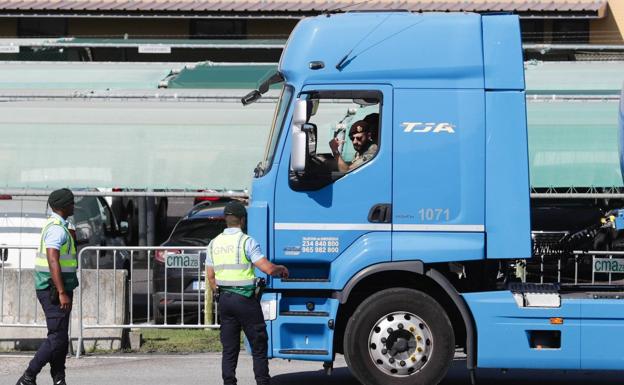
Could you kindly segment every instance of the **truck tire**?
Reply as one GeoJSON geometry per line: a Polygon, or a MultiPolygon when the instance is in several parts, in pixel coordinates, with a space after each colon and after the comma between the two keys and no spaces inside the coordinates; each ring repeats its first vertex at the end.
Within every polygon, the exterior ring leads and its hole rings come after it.
{"type": "Polygon", "coordinates": [[[453,329],[448,316],[442,307],[430,296],[420,291],[404,288],[393,288],[380,291],[363,301],[349,319],[344,336],[344,351],[346,361],[353,375],[364,385],[436,385],[445,377],[454,357],[455,341],[453,329]]]}

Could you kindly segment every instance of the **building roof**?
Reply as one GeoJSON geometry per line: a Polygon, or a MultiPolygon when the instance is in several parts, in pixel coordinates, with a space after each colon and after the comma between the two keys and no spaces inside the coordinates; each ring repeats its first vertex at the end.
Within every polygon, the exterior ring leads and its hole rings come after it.
{"type": "Polygon", "coordinates": [[[462,1],[440,0],[372,0],[368,1],[354,0],[205,0],[51,0],[47,1],[29,0],[0,0],[0,10],[41,11],[70,11],[139,12],[173,13],[184,12],[245,13],[319,13],[333,11],[381,10],[438,11],[498,12],[500,11],[526,13],[558,12],[573,13],[578,12],[594,14],[599,17],[606,7],[607,0],[466,0],[462,1]]]}

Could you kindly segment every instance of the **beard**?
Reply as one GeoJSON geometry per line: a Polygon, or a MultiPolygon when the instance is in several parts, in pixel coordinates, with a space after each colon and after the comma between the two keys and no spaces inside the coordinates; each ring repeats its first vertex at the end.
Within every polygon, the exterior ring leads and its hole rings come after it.
{"type": "Polygon", "coordinates": [[[359,153],[366,151],[369,145],[369,144],[368,140],[367,142],[363,142],[362,144],[355,145],[357,144],[353,144],[354,150],[359,153]]]}

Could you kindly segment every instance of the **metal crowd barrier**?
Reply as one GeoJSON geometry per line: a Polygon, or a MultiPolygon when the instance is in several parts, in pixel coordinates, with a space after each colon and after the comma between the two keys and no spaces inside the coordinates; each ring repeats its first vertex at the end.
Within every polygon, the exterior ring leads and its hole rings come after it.
{"type": "Polygon", "coordinates": [[[83,264],[91,258],[95,258],[96,315],[94,324],[87,322],[84,316],[84,297],[83,268],[79,269],[79,278],[82,286],[79,292],[81,326],[76,357],[79,358],[84,346],[84,331],[90,329],[182,328],[189,329],[219,328],[217,303],[212,303],[209,291],[202,290],[202,277],[205,286],[206,284],[201,262],[201,253],[206,251],[206,246],[127,247],[105,246],[91,246],[83,248],[79,253],[78,259],[83,264]],[[152,301],[154,280],[164,279],[164,290],[161,302],[164,306],[163,319],[163,324],[155,324],[156,317],[152,310],[153,305],[152,301]],[[102,274],[101,260],[105,253],[112,253],[112,269],[105,270],[112,270],[113,280],[112,288],[106,289],[113,292],[102,293],[100,278],[102,274]],[[116,282],[117,272],[123,268],[118,265],[118,255],[123,253],[128,275],[127,286],[127,295],[120,299],[116,282]],[[135,318],[135,289],[139,284],[148,290],[138,296],[145,295],[146,303],[145,318],[135,318]],[[102,296],[112,296],[112,309],[103,309],[113,313],[113,322],[101,322],[101,300],[102,296]],[[153,277],[154,272],[153,259],[157,251],[163,251],[165,255],[164,272],[164,277],[153,277]],[[169,309],[172,298],[176,298],[180,303],[180,322],[174,324],[168,323],[170,313],[169,309]],[[168,277],[170,269],[180,269],[180,287],[173,289],[168,287],[168,277]],[[127,300],[128,307],[127,318],[124,322],[118,322],[117,311],[118,300],[127,300]],[[184,279],[186,271],[191,271],[197,275],[197,286],[191,293],[185,285],[184,279]],[[211,307],[214,322],[201,324],[203,312],[202,298],[206,294],[204,303],[211,307]],[[196,311],[197,319],[196,323],[185,323],[185,316],[190,306],[194,307],[192,312],[196,311]],[[136,265],[145,264],[145,279],[138,282],[136,276],[137,270],[136,265]],[[185,302],[189,302],[189,293],[195,300],[195,304],[185,306],[185,302]],[[169,258],[182,264],[175,266],[169,262],[169,258]],[[169,253],[173,250],[184,253],[169,253]]]}
{"type": "MultiPolygon", "coordinates": [[[[213,303],[210,291],[204,291],[205,279],[200,256],[205,252],[206,247],[192,246],[142,247],[91,246],[82,248],[78,254],[80,286],[74,292],[74,309],[71,321],[79,325],[78,348],[75,352],[77,359],[84,349],[85,331],[92,329],[182,328],[189,329],[219,328],[217,303],[213,303]],[[164,290],[159,291],[163,309],[162,324],[156,324],[156,317],[153,311],[154,282],[161,280],[164,290]],[[154,256],[157,251],[164,251],[164,276],[154,278],[154,256]],[[168,284],[168,278],[173,269],[179,269],[180,287],[171,288],[168,284]],[[185,286],[185,278],[192,274],[192,290],[185,286]],[[169,258],[183,264],[178,267],[167,262],[169,258]],[[176,315],[180,312],[175,323],[170,323],[172,312],[176,315]],[[195,322],[186,322],[189,315],[196,318],[195,322]],[[192,267],[183,263],[191,261],[192,267]],[[166,253],[173,250],[184,252],[166,253]],[[206,315],[207,321],[201,323],[206,315]]],[[[0,245],[0,327],[31,328],[46,328],[45,320],[37,324],[37,319],[42,317],[43,313],[34,293],[33,270],[35,260],[32,256],[32,267],[22,268],[22,263],[31,264],[22,254],[36,253],[37,247],[31,246],[0,245]],[[25,310],[24,299],[32,297],[34,303],[25,310]],[[13,282],[8,299],[7,285],[9,281],[13,282]],[[7,259],[11,261],[11,265],[7,266],[7,259]]],[[[72,355],[74,347],[70,344],[72,355]]],[[[98,340],[101,336],[92,337],[98,340]]]]}
{"type": "Polygon", "coordinates": [[[624,284],[624,260],[615,257],[624,257],[624,251],[574,251],[575,257],[591,256],[592,260],[592,284],[605,283],[604,281],[599,281],[595,278],[597,274],[603,275],[608,275],[608,280],[605,282],[609,285],[613,284],[613,274],[618,274],[620,279],[619,284],[624,284]],[[605,268],[605,263],[611,265],[605,268]],[[613,265],[614,261],[617,265],[613,265]]]}
{"type": "MultiPolygon", "coordinates": [[[[38,301],[34,295],[34,282],[25,287],[22,283],[24,274],[23,270],[28,270],[28,274],[32,277],[32,268],[23,269],[22,264],[26,251],[32,252],[34,261],[34,255],[37,251],[39,247],[33,246],[0,245],[0,327],[21,328],[48,328],[43,317],[43,323],[37,323],[37,319],[43,314],[38,301]],[[16,289],[11,294],[17,299],[16,304],[17,310],[11,322],[5,322],[5,314],[7,270],[16,271],[17,275],[16,284],[16,289]],[[24,286],[27,291],[33,291],[33,304],[31,316],[23,317],[23,310],[29,311],[23,307],[22,300],[24,286]],[[16,253],[17,259],[17,266],[7,266],[10,259],[14,259],[16,253]]],[[[71,324],[75,316],[73,313],[70,323],[70,334],[71,332],[71,324]]],[[[73,351],[71,344],[69,348],[73,351]]]]}
{"type": "MultiPolygon", "coordinates": [[[[80,250],[78,257],[80,267],[78,271],[80,283],[73,300],[79,302],[79,313],[73,312],[72,317],[78,317],[80,327],[76,358],[84,351],[85,330],[96,329],[184,328],[189,329],[219,328],[217,303],[212,303],[209,290],[203,290],[202,283],[206,284],[200,256],[207,249],[203,246],[131,247],[102,246],[88,246],[80,250]],[[164,291],[159,292],[163,306],[163,324],[155,324],[156,316],[153,311],[154,282],[164,279],[164,291]],[[154,277],[155,256],[160,250],[164,253],[163,277],[154,277]],[[168,286],[168,277],[172,269],[180,269],[180,287],[172,288],[168,286]],[[95,303],[90,315],[85,312],[85,291],[94,290],[95,303]],[[169,323],[170,306],[174,298],[179,304],[179,322],[169,323]],[[145,311],[136,316],[139,305],[135,306],[135,299],[145,298],[145,311]],[[192,289],[185,285],[184,274],[193,274],[192,289]],[[184,320],[188,310],[197,317],[196,322],[188,323],[184,320]],[[202,319],[206,305],[212,316],[203,324],[202,319]],[[103,286],[101,276],[105,274],[113,277],[103,286]],[[127,307],[123,314],[118,313],[121,300],[127,307]],[[137,292],[136,287],[143,287],[145,292],[137,292]],[[112,265],[103,265],[109,258],[112,265]],[[118,271],[124,279],[118,279],[118,271]],[[193,298],[193,304],[189,304],[189,298],[193,298]],[[118,288],[119,280],[123,286],[118,288]],[[143,274],[143,278],[136,276],[143,274]]],[[[546,283],[553,282],[570,285],[588,284],[595,285],[615,284],[624,285],[624,251],[573,251],[566,253],[536,255],[519,268],[524,281],[546,283]]],[[[34,318],[22,322],[22,255],[25,250],[36,251],[37,247],[0,245],[0,327],[35,328],[46,328],[45,323],[36,323],[37,315],[40,311],[38,301],[34,301],[34,318]],[[12,323],[5,323],[4,309],[6,298],[6,269],[5,262],[10,252],[17,253],[17,267],[9,269],[17,271],[17,313],[12,323]]]]}
{"type": "Polygon", "coordinates": [[[0,288],[0,326],[11,327],[46,327],[46,324],[37,324],[36,322],[38,311],[40,306],[37,300],[35,301],[33,322],[25,323],[21,322],[22,308],[22,269],[21,267],[23,250],[32,250],[36,253],[38,248],[36,247],[5,245],[0,245],[0,277],[1,281],[0,288]],[[4,315],[5,293],[6,280],[5,269],[9,269],[5,265],[8,263],[9,251],[14,251],[18,253],[17,268],[10,267],[13,269],[17,270],[17,322],[11,323],[10,324],[4,323],[4,315]]]}
{"type": "Polygon", "coordinates": [[[624,285],[624,251],[619,251],[575,250],[568,253],[544,254],[536,255],[530,260],[521,261],[521,266],[518,274],[523,282],[540,283],[558,283],[564,285],[624,285]]]}

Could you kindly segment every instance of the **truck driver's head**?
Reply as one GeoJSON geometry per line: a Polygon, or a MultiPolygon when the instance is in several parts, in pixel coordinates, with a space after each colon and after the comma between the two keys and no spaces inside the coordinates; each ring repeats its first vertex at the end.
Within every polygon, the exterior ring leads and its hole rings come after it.
{"type": "Polygon", "coordinates": [[[355,151],[360,153],[364,151],[368,148],[372,142],[371,131],[369,123],[363,120],[361,120],[354,123],[351,127],[349,131],[349,137],[351,140],[355,151]]]}

